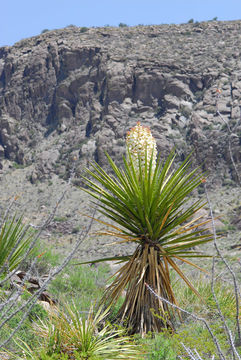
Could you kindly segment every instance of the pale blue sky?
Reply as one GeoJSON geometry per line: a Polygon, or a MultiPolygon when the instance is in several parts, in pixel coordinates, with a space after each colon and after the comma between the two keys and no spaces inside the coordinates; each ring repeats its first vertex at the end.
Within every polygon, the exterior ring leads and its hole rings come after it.
{"type": "Polygon", "coordinates": [[[1,0],[0,31],[0,46],[6,45],[10,45],[24,38],[34,36],[40,34],[43,29],[48,29],[61,28],[72,24],[78,26],[103,26],[107,24],[117,27],[120,22],[125,23],[131,26],[141,24],[148,25],[152,24],[173,23],[184,23],[192,18],[196,21],[203,21],[210,20],[217,16],[219,20],[234,20],[241,19],[241,0],[1,0]]]}

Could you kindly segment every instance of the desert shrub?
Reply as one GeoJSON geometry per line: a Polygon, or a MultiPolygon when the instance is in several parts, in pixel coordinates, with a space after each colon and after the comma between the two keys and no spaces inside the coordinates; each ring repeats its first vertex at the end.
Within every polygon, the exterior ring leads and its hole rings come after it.
{"type": "Polygon", "coordinates": [[[120,22],[122,23],[119,23],[119,27],[128,27],[128,25],[124,23],[120,22]]]}
{"type": "Polygon", "coordinates": [[[81,27],[80,29],[80,33],[84,33],[88,31],[88,27],[81,27]]]}
{"type": "Polygon", "coordinates": [[[136,342],[142,346],[145,353],[145,359],[150,360],[176,360],[177,356],[177,354],[173,346],[174,342],[171,337],[170,334],[168,336],[164,331],[163,333],[155,334],[150,333],[143,339],[136,339],[136,342]]]}
{"type": "Polygon", "coordinates": [[[48,355],[52,360],[57,358],[64,359],[83,360],[87,359],[91,360],[124,359],[140,359],[141,355],[138,346],[132,343],[130,338],[125,335],[125,330],[121,329],[116,329],[104,321],[108,311],[101,308],[100,307],[94,315],[93,308],[90,309],[87,317],[82,316],[78,311],[75,305],[64,304],[64,310],[56,307],[48,309],[49,314],[48,321],[42,321],[35,324],[34,329],[36,334],[42,339],[41,347],[33,349],[28,345],[23,342],[18,343],[26,358],[29,359],[39,360],[48,359],[48,355]]]}

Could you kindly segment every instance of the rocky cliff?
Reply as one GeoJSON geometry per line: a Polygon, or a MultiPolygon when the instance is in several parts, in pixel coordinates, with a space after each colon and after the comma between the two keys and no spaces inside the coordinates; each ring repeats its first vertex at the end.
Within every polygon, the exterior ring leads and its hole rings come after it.
{"type": "MultiPolygon", "coordinates": [[[[74,162],[76,167],[76,183],[84,166],[94,159],[102,165],[106,163],[104,150],[118,161],[124,152],[125,132],[138,121],[150,127],[158,145],[162,158],[175,146],[180,160],[194,150],[194,161],[209,172],[209,177],[215,185],[237,186],[240,179],[241,162],[241,21],[226,22],[206,22],[194,24],[149,26],[114,28],[110,27],[89,29],[73,27],[51,31],[32,38],[23,40],[10,47],[0,47],[0,162],[2,170],[2,184],[6,195],[16,189],[10,186],[13,176],[22,176],[25,169],[22,186],[23,192],[30,186],[47,180],[57,182],[68,177],[74,162]]],[[[20,179],[16,184],[17,190],[20,179]]]]}

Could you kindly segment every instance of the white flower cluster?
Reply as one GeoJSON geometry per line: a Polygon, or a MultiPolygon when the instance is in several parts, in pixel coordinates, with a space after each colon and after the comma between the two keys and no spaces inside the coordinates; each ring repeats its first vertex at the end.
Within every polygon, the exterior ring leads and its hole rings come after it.
{"type": "Polygon", "coordinates": [[[142,171],[144,172],[145,166],[145,153],[147,157],[147,168],[149,171],[149,165],[151,158],[153,152],[152,168],[152,172],[156,166],[157,150],[156,146],[156,142],[154,138],[151,133],[150,129],[141,125],[139,121],[136,126],[131,129],[127,134],[126,140],[126,144],[129,151],[129,155],[131,156],[135,170],[139,173],[139,159],[140,157],[142,171]]]}

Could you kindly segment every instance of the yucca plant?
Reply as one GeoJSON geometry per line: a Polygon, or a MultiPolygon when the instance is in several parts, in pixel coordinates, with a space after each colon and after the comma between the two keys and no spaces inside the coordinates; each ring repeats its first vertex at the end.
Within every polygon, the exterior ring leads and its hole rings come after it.
{"type": "Polygon", "coordinates": [[[114,260],[123,263],[122,267],[118,270],[104,294],[103,301],[108,301],[112,304],[116,302],[125,289],[126,291],[125,301],[119,311],[119,316],[123,321],[126,317],[127,325],[135,332],[146,333],[150,331],[159,331],[166,325],[171,327],[172,311],[166,303],[152,296],[144,284],[150,285],[160,297],[177,304],[170,280],[170,269],[171,267],[198,296],[198,293],[184,274],[176,260],[189,264],[194,267],[200,269],[197,265],[191,262],[189,258],[205,256],[192,248],[210,241],[212,237],[200,228],[208,221],[199,222],[201,217],[193,216],[205,205],[200,201],[196,201],[190,204],[189,194],[202,182],[202,175],[198,169],[190,170],[190,155],[177,169],[172,170],[176,152],[172,151],[165,162],[156,159],[156,143],[149,129],[138,124],[127,134],[127,156],[123,158],[123,168],[118,167],[107,153],[107,157],[114,175],[110,175],[96,163],[92,164],[92,169],[86,169],[84,180],[88,188],[82,189],[96,199],[100,212],[116,224],[101,222],[112,229],[97,233],[101,235],[109,235],[122,239],[112,244],[133,242],[137,245],[134,253],[126,256],[112,257],[92,261],[97,262],[108,260],[114,260]],[[152,309],[156,312],[161,312],[161,316],[154,316],[152,309]]]}
{"type": "Polygon", "coordinates": [[[43,342],[40,349],[31,349],[31,347],[22,341],[18,343],[24,354],[26,359],[39,360],[45,359],[47,355],[52,359],[93,360],[136,359],[140,359],[141,355],[139,347],[131,342],[130,337],[125,335],[124,329],[115,329],[109,324],[104,321],[108,313],[108,309],[104,310],[100,307],[94,316],[92,307],[89,312],[87,318],[82,317],[76,308],[74,304],[65,304],[65,311],[58,308],[49,308],[48,313],[48,319],[34,324],[34,330],[36,334],[43,342]]]}
{"type": "Polygon", "coordinates": [[[4,220],[0,228],[0,278],[3,278],[5,276],[6,272],[11,271],[17,267],[23,259],[33,237],[33,233],[29,229],[29,228],[22,223],[22,218],[20,217],[17,221],[14,216],[12,219],[8,219],[4,220]]]}

